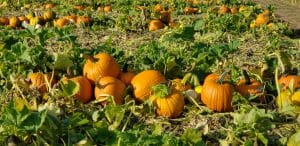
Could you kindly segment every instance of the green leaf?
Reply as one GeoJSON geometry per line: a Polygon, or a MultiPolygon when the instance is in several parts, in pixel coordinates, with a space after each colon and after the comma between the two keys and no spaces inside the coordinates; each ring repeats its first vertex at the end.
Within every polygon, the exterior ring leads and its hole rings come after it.
{"type": "Polygon", "coordinates": [[[105,113],[106,119],[107,119],[109,123],[111,123],[110,127],[108,127],[112,130],[113,130],[119,127],[120,124],[124,117],[125,111],[121,106],[115,106],[111,104],[105,107],[105,113]]]}
{"type": "Polygon", "coordinates": [[[261,133],[257,133],[257,136],[260,141],[266,146],[268,146],[268,139],[261,133]]]}
{"type": "Polygon", "coordinates": [[[185,142],[189,144],[196,145],[205,145],[202,141],[202,131],[195,129],[186,129],[185,131],[180,138],[185,142]]]}
{"type": "Polygon", "coordinates": [[[45,110],[40,112],[35,112],[31,113],[28,117],[22,124],[22,128],[26,129],[24,130],[36,131],[42,126],[45,120],[47,115],[47,111],[45,110]]]}
{"type": "Polygon", "coordinates": [[[62,81],[60,85],[61,85],[61,88],[63,96],[70,97],[75,95],[80,89],[80,85],[78,83],[71,80],[65,80],[67,81],[62,81]]]}
{"type": "Polygon", "coordinates": [[[53,57],[54,56],[53,68],[56,69],[67,69],[67,68],[72,66],[73,64],[72,60],[70,59],[69,55],[65,54],[58,53],[54,53],[53,57]]]}

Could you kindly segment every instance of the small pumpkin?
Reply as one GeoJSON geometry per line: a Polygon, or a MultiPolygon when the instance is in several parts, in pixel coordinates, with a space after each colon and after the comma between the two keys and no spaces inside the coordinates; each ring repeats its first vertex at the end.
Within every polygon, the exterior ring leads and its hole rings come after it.
{"type": "Polygon", "coordinates": [[[82,5],[75,5],[74,8],[78,10],[84,10],[86,8],[82,5]]]}
{"type": "Polygon", "coordinates": [[[75,98],[84,103],[86,103],[91,100],[93,94],[93,90],[91,84],[88,79],[82,76],[76,76],[78,77],[71,78],[69,79],[75,82],[79,85],[79,91],[76,93],[75,98]]]}
{"type": "Polygon", "coordinates": [[[219,14],[223,15],[229,12],[230,10],[226,5],[222,5],[219,9],[219,14]]]}
{"type": "Polygon", "coordinates": [[[231,84],[224,80],[226,73],[221,74],[223,75],[217,76],[213,75],[209,76],[211,78],[209,79],[204,79],[206,80],[203,85],[201,95],[201,99],[202,101],[209,109],[220,112],[228,112],[232,110],[231,101],[232,101],[233,91],[233,87],[231,84]]]}
{"type": "Polygon", "coordinates": [[[16,17],[11,17],[9,20],[9,26],[14,28],[19,26],[20,24],[20,22],[18,18],[16,17]]]}
{"type": "Polygon", "coordinates": [[[66,16],[63,17],[63,18],[68,20],[69,22],[74,23],[77,21],[77,16],[73,14],[70,15],[66,16]]]}
{"type": "Polygon", "coordinates": [[[1,17],[0,20],[0,25],[9,25],[9,19],[6,17],[1,17]]]}
{"type": "Polygon", "coordinates": [[[187,14],[193,14],[197,12],[198,12],[198,8],[195,8],[187,6],[187,7],[184,8],[184,12],[187,14]]]}
{"type": "Polygon", "coordinates": [[[107,104],[107,100],[104,99],[108,96],[112,96],[114,97],[114,101],[117,105],[121,105],[123,102],[123,97],[125,90],[126,87],[124,83],[118,79],[113,77],[107,76],[101,78],[97,81],[94,93],[96,100],[101,100],[101,104],[103,105],[107,104]]]}
{"type": "Polygon", "coordinates": [[[55,20],[53,23],[55,27],[57,27],[61,28],[68,24],[69,21],[67,19],[63,18],[58,18],[60,19],[55,20]]]}
{"type": "Polygon", "coordinates": [[[236,14],[238,11],[237,7],[235,6],[231,7],[230,10],[231,14],[236,14]]]}
{"type": "Polygon", "coordinates": [[[177,90],[182,92],[183,91],[188,91],[186,90],[191,89],[191,85],[184,82],[182,79],[177,78],[172,80],[171,79],[172,87],[173,87],[177,90]]]}
{"type": "Polygon", "coordinates": [[[146,100],[150,96],[151,88],[152,86],[163,83],[166,83],[166,79],[165,78],[159,71],[155,70],[146,70],[139,73],[131,80],[131,84],[133,88],[133,92],[135,97],[138,101],[142,101],[146,100]]]}
{"type": "Polygon", "coordinates": [[[157,20],[151,20],[149,24],[149,31],[153,31],[161,29],[164,27],[164,23],[160,20],[156,19],[157,20]]]}
{"type": "Polygon", "coordinates": [[[102,77],[107,76],[111,76],[116,78],[119,75],[120,71],[121,73],[119,64],[115,61],[115,59],[108,54],[106,53],[99,53],[92,57],[87,55],[83,56],[86,58],[86,61],[83,68],[83,72],[84,76],[88,78],[93,85],[97,82],[96,81],[102,77]]]}
{"type": "Polygon", "coordinates": [[[283,86],[283,90],[284,90],[288,89],[291,81],[293,80],[294,84],[293,83],[293,88],[296,89],[300,87],[300,76],[296,75],[289,75],[285,76],[281,76],[278,82],[279,82],[279,84],[283,86]]]}
{"type": "Polygon", "coordinates": [[[97,11],[102,12],[104,11],[104,7],[102,6],[98,6],[97,9],[97,11]]]}
{"type": "Polygon", "coordinates": [[[19,16],[18,18],[21,22],[26,21],[28,21],[27,17],[23,16],[19,16]]]}
{"type": "Polygon", "coordinates": [[[156,12],[160,12],[163,11],[163,6],[160,4],[156,4],[154,8],[155,13],[156,12]]]}
{"type": "Polygon", "coordinates": [[[78,18],[77,16],[76,23],[78,24],[82,24],[82,23],[86,25],[89,25],[91,22],[91,18],[83,16],[79,16],[78,18]]]}
{"type": "Polygon", "coordinates": [[[108,5],[103,8],[104,12],[111,12],[112,10],[111,6],[109,5],[108,5]]]}
{"type": "Polygon", "coordinates": [[[55,4],[51,3],[46,4],[44,5],[45,9],[50,9],[55,7],[55,4]]]}
{"type": "Polygon", "coordinates": [[[260,95],[260,102],[264,102],[263,89],[264,86],[258,81],[250,78],[245,70],[243,70],[243,74],[245,79],[240,80],[237,84],[236,87],[236,91],[240,93],[241,95],[246,97],[250,95],[250,94],[255,95],[260,95]]]}
{"type": "Polygon", "coordinates": [[[30,85],[29,83],[29,87],[33,89],[37,89],[42,93],[46,93],[47,91],[47,81],[48,81],[50,86],[53,86],[56,82],[56,80],[54,79],[51,80],[51,75],[49,74],[45,74],[37,72],[38,73],[33,73],[29,74],[28,78],[30,85]]]}
{"type": "Polygon", "coordinates": [[[132,72],[123,72],[121,73],[120,73],[119,77],[118,77],[121,81],[125,83],[125,85],[130,85],[131,84],[131,80],[134,78],[135,74],[132,72]]]}
{"type": "Polygon", "coordinates": [[[263,14],[259,14],[256,19],[255,21],[255,25],[258,26],[265,24],[267,24],[269,21],[269,16],[263,14]]]}
{"type": "Polygon", "coordinates": [[[170,118],[175,118],[179,116],[182,112],[185,104],[183,95],[180,92],[173,88],[170,88],[163,84],[160,84],[152,87],[153,93],[149,98],[150,100],[156,108],[156,113],[158,116],[162,116],[170,118]]]}
{"type": "Polygon", "coordinates": [[[291,100],[293,104],[300,106],[300,90],[297,91],[292,95],[291,100]]]}

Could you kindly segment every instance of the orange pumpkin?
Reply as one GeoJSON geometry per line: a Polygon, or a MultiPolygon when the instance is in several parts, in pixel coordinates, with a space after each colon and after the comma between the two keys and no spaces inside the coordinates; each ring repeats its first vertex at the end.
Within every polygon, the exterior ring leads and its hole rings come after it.
{"type": "Polygon", "coordinates": [[[183,83],[182,84],[182,79],[177,78],[172,80],[171,79],[172,87],[173,87],[177,90],[182,92],[183,91],[187,91],[185,90],[191,89],[191,85],[183,83]]]}
{"type": "Polygon", "coordinates": [[[156,6],[155,4],[154,10],[155,12],[159,12],[163,11],[163,6],[161,4],[157,4],[156,6]]]}
{"type": "Polygon", "coordinates": [[[281,86],[282,84],[283,89],[285,90],[289,88],[289,85],[292,80],[294,80],[293,88],[296,89],[300,87],[300,76],[296,75],[288,75],[286,76],[281,76],[279,80],[278,81],[281,86]]]}
{"type": "Polygon", "coordinates": [[[268,16],[264,14],[259,14],[256,19],[255,21],[255,25],[258,26],[265,24],[267,24],[269,21],[269,16],[268,16]]]}
{"type": "Polygon", "coordinates": [[[150,95],[152,85],[153,86],[161,83],[165,83],[166,81],[165,77],[158,71],[154,70],[145,70],[136,75],[131,81],[131,85],[132,85],[135,98],[139,101],[143,101],[147,99],[150,95]]]}
{"type": "Polygon", "coordinates": [[[209,109],[220,112],[227,112],[232,110],[232,108],[231,103],[234,89],[233,88],[231,84],[225,81],[224,82],[225,74],[224,72],[220,77],[219,75],[216,79],[215,75],[212,75],[208,81],[207,78],[203,85],[201,95],[201,99],[202,101],[209,109]]]}
{"type": "Polygon", "coordinates": [[[185,7],[184,12],[187,14],[193,14],[197,12],[198,10],[198,8],[189,7],[185,7]]]}
{"type": "Polygon", "coordinates": [[[0,25],[9,25],[9,19],[5,17],[1,17],[0,20],[0,25]]]}
{"type": "Polygon", "coordinates": [[[51,3],[46,4],[44,5],[45,9],[50,9],[55,7],[55,5],[51,3]]]}
{"type": "Polygon", "coordinates": [[[26,21],[30,21],[26,18],[28,17],[23,16],[19,16],[18,18],[21,22],[26,21]]]}
{"type": "Polygon", "coordinates": [[[178,91],[176,89],[172,88],[171,89],[165,85],[161,84],[160,84],[153,87],[151,88],[154,89],[154,94],[149,97],[153,104],[156,108],[156,113],[158,116],[162,116],[170,118],[175,118],[179,116],[182,112],[185,104],[183,95],[178,91]]]}
{"type": "Polygon", "coordinates": [[[236,14],[238,11],[237,7],[234,6],[230,8],[231,15],[232,14],[236,14]]]}
{"type": "Polygon", "coordinates": [[[230,11],[228,7],[226,5],[222,5],[219,10],[219,14],[223,15],[229,12],[230,11]]]}
{"type": "Polygon", "coordinates": [[[127,72],[123,73],[124,72],[120,73],[119,77],[118,77],[121,81],[125,83],[125,85],[130,85],[131,84],[131,80],[134,78],[135,74],[132,72],[127,72]]]}
{"type": "Polygon", "coordinates": [[[70,22],[75,23],[77,20],[77,16],[73,14],[70,15],[66,16],[63,17],[63,18],[68,20],[70,22]]]}
{"type": "Polygon", "coordinates": [[[77,24],[81,24],[84,23],[85,25],[89,25],[91,22],[91,18],[83,16],[79,16],[78,18],[77,16],[76,22],[77,24]]]}
{"type": "Polygon", "coordinates": [[[109,5],[108,5],[103,8],[104,12],[111,12],[112,10],[111,6],[109,5]]]}
{"type": "Polygon", "coordinates": [[[94,93],[96,100],[104,100],[100,102],[104,105],[107,104],[107,100],[104,99],[108,96],[113,96],[116,104],[119,105],[123,104],[123,97],[125,90],[126,87],[124,83],[118,79],[109,76],[105,76],[105,77],[100,78],[97,83],[95,89],[94,93]]]}
{"type": "Polygon", "coordinates": [[[119,64],[115,61],[115,59],[108,54],[106,53],[100,53],[92,57],[87,55],[85,55],[86,61],[83,68],[83,72],[84,76],[88,78],[91,82],[94,85],[99,78],[106,76],[111,76],[116,78],[119,74],[120,72],[120,68],[119,64]]]}
{"type": "Polygon", "coordinates": [[[29,74],[28,79],[29,79],[29,83],[30,83],[29,87],[33,89],[37,89],[42,93],[46,93],[47,91],[47,84],[46,80],[48,81],[50,86],[53,86],[56,82],[56,80],[54,79],[51,80],[51,75],[49,74],[38,73],[40,72],[36,73],[33,73],[29,74]]]}
{"type": "Polygon", "coordinates": [[[69,21],[67,19],[63,18],[58,18],[60,19],[55,20],[53,23],[55,27],[57,27],[61,28],[66,25],[67,25],[69,21]]]}
{"type": "Polygon", "coordinates": [[[75,82],[79,85],[79,90],[76,94],[75,96],[76,98],[77,99],[82,102],[85,103],[91,100],[93,91],[91,84],[88,79],[82,76],[78,76],[78,77],[71,78],[70,80],[74,81],[75,82]]]}
{"type": "Polygon", "coordinates": [[[149,24],[149,31],[154,31],[160,29],[162,29],[164,27],[164,23],[160,20],[151,20],[149,24]]]}

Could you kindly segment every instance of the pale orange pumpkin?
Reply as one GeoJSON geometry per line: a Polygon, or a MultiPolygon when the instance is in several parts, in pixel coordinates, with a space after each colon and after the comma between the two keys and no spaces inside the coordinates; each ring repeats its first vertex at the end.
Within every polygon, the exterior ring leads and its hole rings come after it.
{"type": "Polygon", "coordinates": [[[112,7],[109,5],[108,5],[103,8],[104,12],[111,12],[112,11],[112,7]]]}
{"type": "Polygon", "coordinates": [[[28,78],[29,82],[29,87],[33,89],[37,89],[42,93],[46,93],[48,88],[47,89],[48,84],[47,86],[47,80],[49,84],[51,87],[56,83],[56,80],[54,79],[51,80],[51,75],[49,74],[45,74],[37,72],[38,73],[33,73],[29,74],[28,78]]]}
{"type": "Polygon", "coordinates": [[[111,76],[116,78],[120,73],[121,72],[119,64],[115,61],[115,59],[108,54],[106,53],[99,53],[92,57],[87,55],[85,55],[86,61],[83,68],[83,75],[88,78],[93,85],[97,82],[98,79],[105,76],[111,76]]]}
{"type": "Polygon", "coordinates": [[[234,89],[232,85],[226,81],[224,81],[225,75],[225,73],[221,74],[223,75],[217,77],[214,75],[211,76],[209,80],[205,79],[206,80],[203,85],[201,95],[201,99],[204,104],[210,109],[214,111],[223,112],[227,112],[232,110],[232,108],[231,103],[234,89]]]}
{"type": "Polygon", "coordinates": [[[93,93],[92,85],[91,84],[88,79],[82,76],[79,76],[69,79],[75,82],[79,85],[79,91],[76,93],[75,98],[84,103],[86,103],[91,100],[93,93]]]}
{"type": "Polygon", "coordinates": [[[137,74],[131,81],[131,85],[132,85],[135,98],[139,101],[143,101],[147,99],[150,95],[151,89],[151,87],[158,84],[165,83],[166,81],[165,77],[158,71],[156,70],[146,70],[137,74]]]}
{"type": "Polygon", "coordinates": [[[63,18],[58,18],[60,19],[55,20],[53,23],[55,27],[57,27],[61,28],[68,24],[69,21],[67,19],[63,18]]]}
{"type": "Polygon", "coordinates": [[[77,24],[81,24],[84,23],[85,25],[89,25],[91,22],[91,18],[84,16],[79,16],[78,18],[77,16],[76,22],[77,24]]]}
{"type": "Polygon", "coordinates": [[[172,87],[170,88],[163,84],[160,84],[152,87],[153,93],[150,97],[150,100],[156,108],[156,113],[158,116],[162,116],[170,118],[174,118],[179,117],[182,112],[185,104],[183,95],[177,90],[176,89],[172,87]]]}
{"type": "Polygon", "coordinates": [[[96,100],[104,100],[100,102],[102,103],[100,104],[104,105],[108,103],[107,99],[104,99],[109,96],[113,96],[114,98],[114,102],[118,105],[124,104],[122,103],[124,102],[123,98],[126,86],[125,85],[123,82],[116,78],[108,76],[106,76],[101,78],[97,81],[94,93],[96,100]]]}
{"type": "Polygon", "coordinates": [[[164,27],[164,23],[160,20],[156,19],[158,20],[151,20],[149,24],[149,31],[153,31],[161,29],[164,27]]]}
{"type": "Polygon", "coordinates": [[[219,9],[219,14],[223,15],[229,12],[230,10],[226,5],[222,5],[219,9]]]}

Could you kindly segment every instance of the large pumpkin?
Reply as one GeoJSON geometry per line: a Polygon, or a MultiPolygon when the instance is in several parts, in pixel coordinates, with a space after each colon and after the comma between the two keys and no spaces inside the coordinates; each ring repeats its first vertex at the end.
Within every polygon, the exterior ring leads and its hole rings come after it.
{"type": "Polygon", "coordinates": [[[76,94],[75,97],[80,101],[84,103],[88,102],[92,98],[93,92],[93,90],[91,84],[88,79],[82,76],[78,76],[78,77],[71,78],[70,80],[74,81],[75,82],[79,85],[79,90],[76,94]]]}
{"type": "Polygon", "coordinates": [[[57,80],[53,79],[51,81],[51,75],[49,74],[45,74],[37,72],[38,73],[33,73],[29,74],[28,79],[29,79],[30,87],[30,88],[34,89],[38,89],[41,93],[46,93],[48,88],[47,89],[48,84],[47,86],[47,80],[50,86],[53,86],[56,81],[57,80]]]}
{"type": "Polygon", "coordinates": [[[124,83],[118,79],[113,77],[107,76],[100,78],[96,84],[95,90],[94,93],[95,97],[97,100],[101,100],[101,104],[105,105],[106,103],[107,105],[107,100],[104,99],[108,97],[109,96],[113,96],[114,98],[114,100],[117,105],[121,105],[123,102],[123,97],[125,90],[126,87],[124,83]]]}
{"type": "Polygon", "coordinates": [[[132,79],[131,84],[132,85],[135,98],[139,101],[143,101],[147,99],[150,95],[152,85],[153,86],[161,83],[165,83],[166,81],[165,77],[158,71],[154,70],[147,70],[138,74],[132,79]]]}
{"type": "Polygon", "coordinates": [[[300,76],[294,75],[289,75],[285,76],[281,76],[278,82],[279,82],[280,85],[282,85],[284,90],[289,88],[289,85],[292,80],[294,80],[293,88],[296,89],[300,87],[300,76]]]}
{"type": "Polygon", "coordinates": [[[224,81],[225,75],[224,73],[216,78],[213,74],[209,80],[205,79],[206,80],[203,85],[201,95],[201,99],[202,101],[209,109],[220,112],[227,112],[232,110],[231,101],[232,101],[233,91],[234,91],[232,85],[226,81],[224,81]]]}
{"type": "Polygon", "coordinates": [[[91,82],[94,85],[99,78],[106,76],[111,76],[116,78],[119,74],[120,72],[120,68],[119,64],[115,61],[115,59],[108,54],[106,53],[100,53],[92,57],[89,56],[85,56],[87,60],[86,61],[83,68],[83,72],[84,76],[88,78],[91,82]]]}
{"type": "Polygon", "coordinates": [[[153,104],[156,108],[156,113],[158,116],[162,116],[170,118],[175,118],[179,116],[182,112],[184,108],[185,102],[184,103],[184,98],[180,92],[174,88],[170,88],[163,84],[160,84],[153,87],[154,91],[153,95],[150,96],[150,100],[154,103],[153,104]]]}

